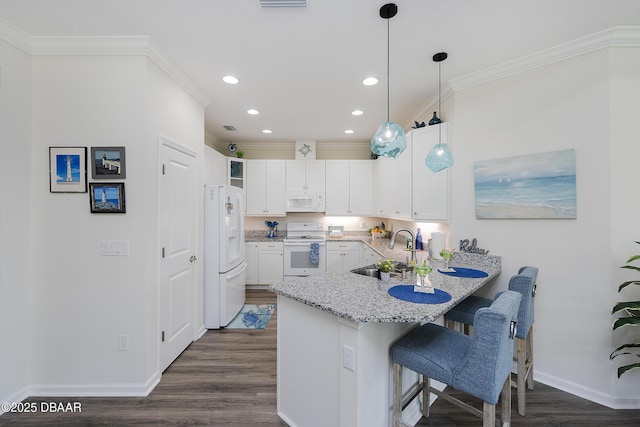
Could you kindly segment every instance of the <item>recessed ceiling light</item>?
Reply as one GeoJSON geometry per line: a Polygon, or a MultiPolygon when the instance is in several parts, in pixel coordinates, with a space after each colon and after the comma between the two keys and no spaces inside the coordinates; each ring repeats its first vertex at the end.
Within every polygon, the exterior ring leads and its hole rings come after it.
{"type": "Polygon", "coordinates": [[[378,83],[378,79],[374,77],[367,77],[361,82],[365,85],[369,86],[374,85],[378,83]]]}
{"type": "Polygon", "coordinates": [[[265,129],[261,131],[266,134],[270,134],[273,132],[269,129],[265,129]]]}
{"type": "Polygon", "coordinates": [[[239,81],[236,77],[229,75],[223,77],[223,81],[229,84],[237,84],[239,81]]]}
{"type": "Polygon", "coordinates": [[[259,111],[255,109],[251,109],[247,110],[247,113],[251,115],[258,115],[259,113],[259,111]]]}
{"type": "Polygon", "coordinates": [[[351,114],[355,116],[359,116],[363,114],[363,111],[359,110],[354,110],[351,114]]]}
{"type": "Polygon", "coordinates": [[[354,132],[354,130],[352,129],[348,129],[343,132],[346,134],[353,134],[354,132]]]}

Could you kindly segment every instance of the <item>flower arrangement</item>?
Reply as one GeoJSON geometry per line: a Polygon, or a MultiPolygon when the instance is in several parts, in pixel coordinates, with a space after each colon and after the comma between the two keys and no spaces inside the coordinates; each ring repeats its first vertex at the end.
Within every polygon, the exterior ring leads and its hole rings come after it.
{"type": "Polygon", "coordinates": [[[377,262],[376,267],[382,272],[391,272],[395,267],[396,263],[394,260],[390,259],[381,259],[377,262]]]}

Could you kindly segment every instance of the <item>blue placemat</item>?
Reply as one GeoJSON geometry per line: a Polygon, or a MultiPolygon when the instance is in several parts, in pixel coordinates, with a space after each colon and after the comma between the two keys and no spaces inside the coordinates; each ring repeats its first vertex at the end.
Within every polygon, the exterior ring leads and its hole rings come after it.
{"type": "Polygon", "coordinates": [[[448,302],[452,298],[450,294],[439,289],[435,289],[433,294],[418,292],[413,292],[413,285],[396,285],[388,290],[389,295],[401,300],[415,303],[426,304],[438,304],[448,302]]]}
{"type": "Polygon", "coordinates": [[[483,271],[469,268],[455,267],[451,267],[456,271],[450,272],[444,272],[439,269],[437,270],[442,274],[458,277],[469,278],[480,278],[487,277],[489,274],[483,271]]]}

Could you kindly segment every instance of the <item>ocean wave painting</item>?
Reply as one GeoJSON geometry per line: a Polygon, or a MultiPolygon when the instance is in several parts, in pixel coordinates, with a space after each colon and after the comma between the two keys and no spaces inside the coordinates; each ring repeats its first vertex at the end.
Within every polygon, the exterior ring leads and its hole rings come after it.
{"type": "Polygon", "coordinates": [[[549,218],[554,219],[575,219],[577,215],[575,149],[556,151],[475,162],[474,168],[476,219],[506,219],[510,218],[531,219],[549,218]]]}

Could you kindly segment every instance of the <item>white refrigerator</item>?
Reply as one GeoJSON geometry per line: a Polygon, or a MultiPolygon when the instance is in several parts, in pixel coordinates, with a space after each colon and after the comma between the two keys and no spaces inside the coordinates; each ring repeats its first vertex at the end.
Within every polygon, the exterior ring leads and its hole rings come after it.
{"type": "Polygon", "coordinates": [[[245,275],[246,267],[244,247],[244,214],[242,193],[239,188],[226,185],[205,185],[204,210],[204,323],[207,329],[218,329],[229,324],[242,308],[245,301],[245,275]]]}

